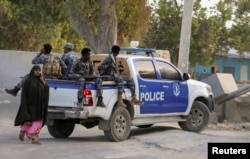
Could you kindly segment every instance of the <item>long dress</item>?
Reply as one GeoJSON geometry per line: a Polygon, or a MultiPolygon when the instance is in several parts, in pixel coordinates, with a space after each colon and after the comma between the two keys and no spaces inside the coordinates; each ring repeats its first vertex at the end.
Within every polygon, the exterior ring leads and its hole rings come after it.
{"type": "Polygon", "coordinates": [[[37,66],[33,66],[30,73],[28,78],[24,83],[22,90],[21,97],[21,101],[20,106],[18,112],[16,116],[14,125],[17,126],[21,126],[21,130],[27,130],[26,134],[29,138],[32,133],[36,133],[39,134],[40,130],[44,125],[46,120],[47,114],[49,95],[49,88],[47,84],[42,83],[42,82],[39,78],[34,75],[34,70],[39,68],[41,68],[37,66]],[[26,125],[25,122],[31,122],[31,125],[26,125]]]}

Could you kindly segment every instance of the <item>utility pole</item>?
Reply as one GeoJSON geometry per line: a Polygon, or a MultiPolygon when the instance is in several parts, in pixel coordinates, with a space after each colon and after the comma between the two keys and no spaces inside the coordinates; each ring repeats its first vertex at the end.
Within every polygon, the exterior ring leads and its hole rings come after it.
{"type": "Polygon", "coordinates": [[[192,15],[193,7],[193,0],[184,0],[184,10],[182,16],[182,22],[181,31],[180,44],[178,62],[178,68],[183,72],[188,72],[189,58],[190,39],[191,33],[192,15]]]}

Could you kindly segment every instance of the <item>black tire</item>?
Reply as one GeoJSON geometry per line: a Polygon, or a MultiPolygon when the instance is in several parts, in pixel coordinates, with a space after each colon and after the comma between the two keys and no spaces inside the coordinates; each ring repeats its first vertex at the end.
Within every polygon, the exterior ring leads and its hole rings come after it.
{"type": "Polygon", "coordinates": [[[139,125],[135,127],[142,128],[148,128],[152,126],[153,126],[153,124],[150,124],[146,125],[139,125]]]}
{"type": "Polygon", "coordinates": [[[48,130],[51,135],[52,136],[56,138],[66,138],[70,136],[74,129],[75,125],[75,123],[71,120],[54,120],[54,122],[53,126],[47,126],[48,130]]]}
{"type": "Polygon", "coordinates": [[[210,119],[210,112],[207,106],[203,103],[199,101],[195,101],[192,106],[190,113],[187,118],[187,120],[183,122],[178,122],[180,127],[184,130],[186,131],[199,132],[203,130],[208,126],[210,119]]]}
{"type": "Polygon", "coordinates": [[[109,124],[109,130],[105,130],[104,133],[107,138],[112,141],[119,142],[117,141],[122,141],[128,138],[129,134],[130,134],[131,126],[131,118],[129,113],[126,108],[121,107],[117,107],[113,112],[110,119],[109,124]]]}

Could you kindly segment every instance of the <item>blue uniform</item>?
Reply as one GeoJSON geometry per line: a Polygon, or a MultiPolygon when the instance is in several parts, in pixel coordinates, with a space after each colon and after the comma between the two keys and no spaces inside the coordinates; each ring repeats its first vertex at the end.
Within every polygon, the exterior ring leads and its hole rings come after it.
{"type": "MultiPolygon", "coordinates": [[[[80,76],[78,80],[79,81],[78,98],[82,98],[83,97],[82,94],[82,90],[86,81],[84,77],[80,77],[83,76],[88,76],[95,75],[93,64],[93,62],[92,61],[88,61],[84,62],[83,63],[82,58],[78,60],[76,65],[72,67],[76,68],[75,69],[75,73],[79,75],[80,76]]],[[[102,97],[102,80],[98,77],[96,78],[94,78],[93,81],[94,81],[97,88],[97,92],[96,97],[102,97]]]]}
{"type": "MultiPolygon", "coordinates": [[[[33,64],[44,64],[49,62],[50,60],[50,54],[43,54],[41,55],[39,54],[33,58],[32,63],[33,64]]],[[[55,61],[60,63],[60,65],[64,71],[67,70],[67,66],[66,65],[60,58],[61,57],[55,56],[53,54],[54,58],[55,61]]]]}
{"type": "Polygon", "coordinates": [[[100,65],[99,67],[98,65],[99,72],[101,76],[106,75],[108,75],[109,76],[105,79],[107,80],[111,80],[116,82],[117,83],[118,91],[118,95],[122,95],[124,87],[124,81],[126,81],[130,89],[132,96],[135,95],[135,85],[133,79],[127,76],[121,75],[116,76],[115,73],[113,66],[114,65],[116,65],[116,58],[113,58],[111,53],[110,55],[106,57],[100,65]]]}
{"type": "MultiPolygon", "coordinates": [[[[41,54],[43,55],[37,54],[38,55],[34,57],[32,61],[32,64],[44,64],[49,62],[50,60],[50,55],[52,54],[41,54]]],[[[57,62],[59,62],[62,69],[62,73],[65,74],[67,69],[67,67],[65,63],[59,58],[61,57],[55,56],[54,55],[54,60],[57,62]]],[[[26,74],[19,82],[16,87],[20,89],[21,88],[22,88],[24,81],[28,78],[29,74],[26,74]]]]}
{"type": "Polygon", "coordinates": [[[73,74],[77,63],[77,59],[78,59],[74,52],[73,51],[69,51],[69,52],[63,54],[61,58],[62,61],[66,64],[67,68],[67,74],[70,75],[68,74],[73,74]]]}

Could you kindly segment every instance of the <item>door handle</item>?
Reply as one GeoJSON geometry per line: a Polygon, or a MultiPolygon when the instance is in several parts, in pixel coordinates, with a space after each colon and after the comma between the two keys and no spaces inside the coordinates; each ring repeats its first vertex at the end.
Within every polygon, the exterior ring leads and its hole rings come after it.
{"type": "Polygon", "coordinates": [[[146,85],[141,85],[138,87],[142,88],[146,88],[146,85]]]}
{"type": "Polygon", "coordinates": [[[163,88],[166,89],[170,88],[168,87],[170,86],[165,86],[164,84],[163,88]]]}

